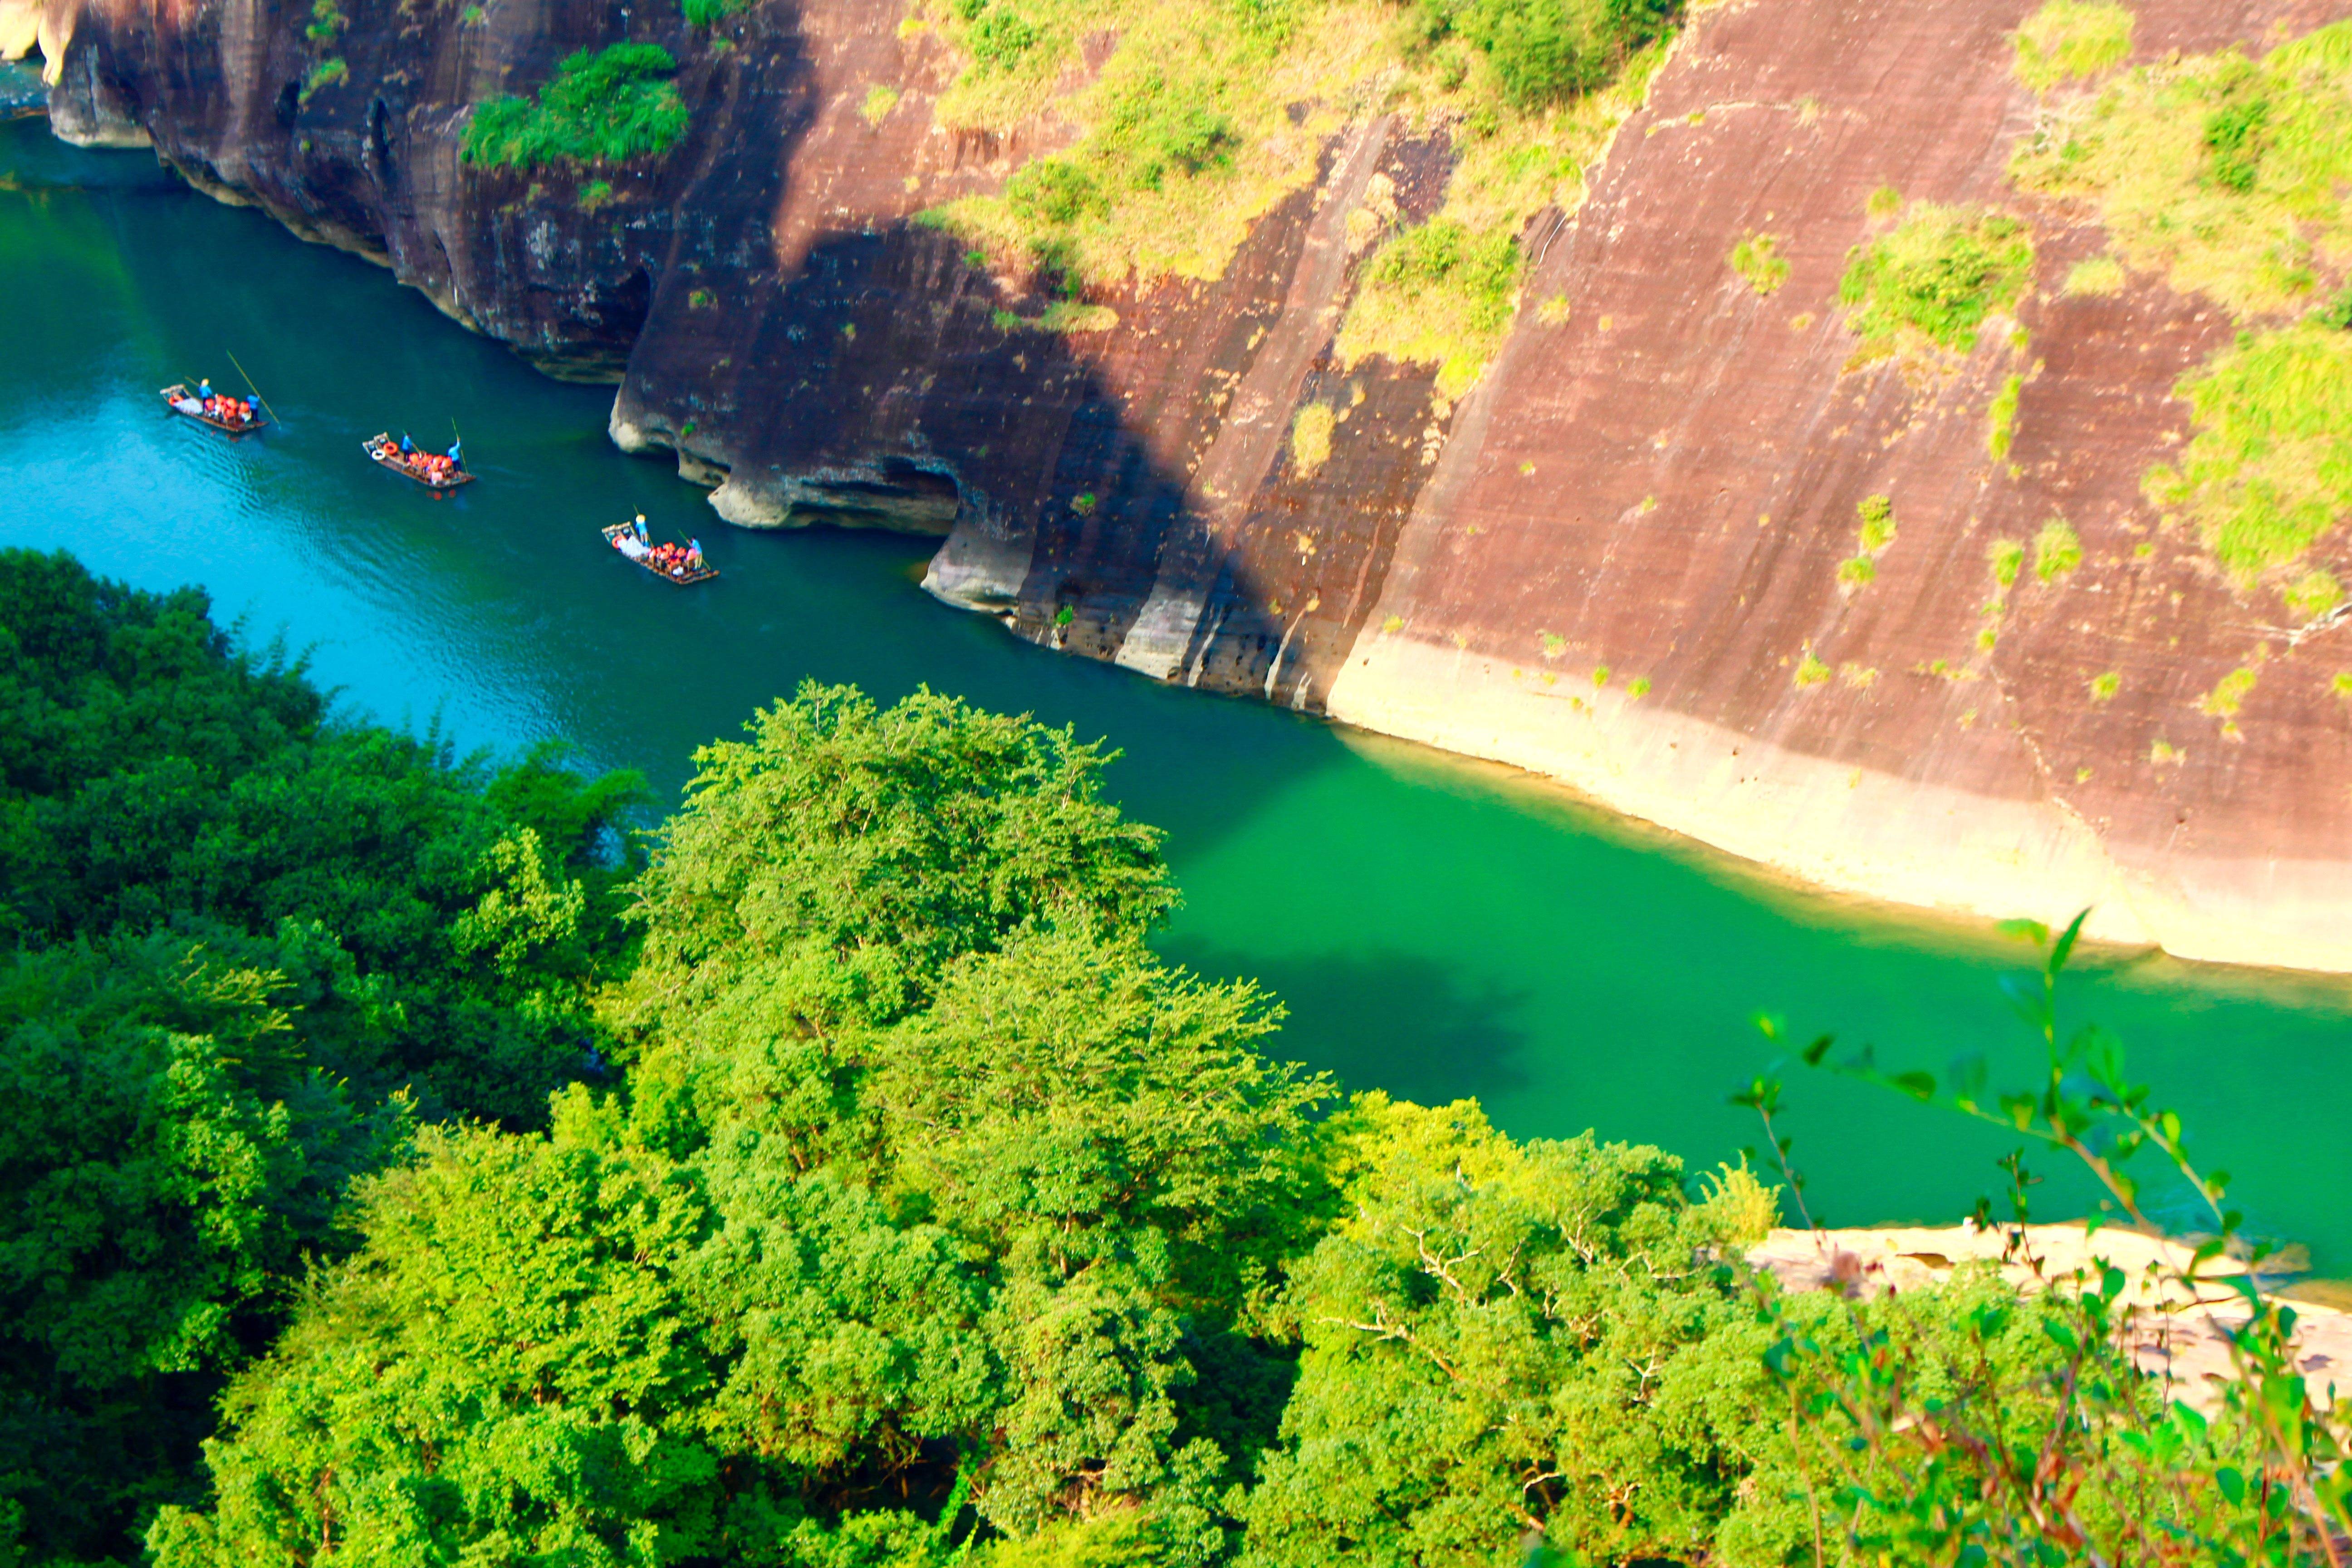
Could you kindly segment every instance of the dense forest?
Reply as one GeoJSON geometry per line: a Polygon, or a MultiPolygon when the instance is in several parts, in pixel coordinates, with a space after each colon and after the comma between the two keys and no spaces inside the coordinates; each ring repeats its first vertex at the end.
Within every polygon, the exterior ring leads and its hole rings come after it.
{"type": "MultiPolygon", "coordinates": [[[[701,752],[682,808],[655,830],[641,779],[583,773],[551,748],[499,764],[341,713],[283,648],[254,648],[212,623],[202,594],[132,592],[58,555],[0,555],[0,1563],[762,1564],[1209,1564],[2316,1560],[2345,1493],[2326,1428],[2300,1386],[2195,1415],[2105,1352],[2115,1281],[2026,1300],[1988,1278],[1870,1302],[1786,1294],[1743,1265],[1783,1199],[1743,1162],[1701,1173],[1648,1147],[1507,1138],[1468,1102],[1425,1108],[1339,1088],[1280,1059],[1276,1000],[1167,965],[1150,938],[1177,898],[1154,833],[1107,802],[1100,746],[928,692],[884,708],[851,689],[807,687],[701,752]]],[[[2054,1073],[2010,1120],[2121,1165],[2144,1096],[2083,1100],[2054,1073]]],[[[2273,1310],[2246,1331],[2256,1362],[2291,1325],[2273,1310]]],[[[2068,940],[2041,932],[2053,984],[2068,940]]]]}

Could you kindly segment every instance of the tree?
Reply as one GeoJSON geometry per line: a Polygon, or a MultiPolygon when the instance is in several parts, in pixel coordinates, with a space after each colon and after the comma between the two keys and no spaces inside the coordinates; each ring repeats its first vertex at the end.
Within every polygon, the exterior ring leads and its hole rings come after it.
{"type": "MultiPolygon", "coordinates": [[[[331,1538],[344,1556],[431,1561],[561,1550],[585,1563],[699,1554],[749,1563],[919,1561],[983,1531],[1004,1540],[1093,1541],[1105,1530],[1186,1564],[1221,1553],[1232,1458],[1205,1431],[1246,1432],[1248,1297],[1273,1289],[1325,1199],[1307,1118],[1327,1088],[1256,1052],[1276,1015],[1253,987],[1207,984],[1160,963],[1141,937],[1171,900],[1152,836],[1097,799],[1098,752],[1059,732],[925,694],[884,710],[848,692],[813,688],[756,720],[750,743],[715,748],[638,885],[643,960],[604,1002],[634,1067],[622,1093],[565,1092],[551,1133],[429,1133],[423,1164],[370,1185],[362,1250],[301,1313],[276,1355],[238,1383],[229,1433],[211,1447],[219,1506],[166,1512],[151,1538],[163,1563],[278,1560],[331,1538]],[[1232,1396],[1187,1405],[1192,1345],[1213,1343],[1232,1396]],[[605,1455],[660,1456],[659,1482],[607,1474],[605,1455]],[[603,1347],[660,1342],[660,1370],[603,1347]]],[[[521,886],[501,915],[530,939],[550,898],[521,886]]]]}
{"type": "Polygon", "coordinates": [[[1349,1210],[1297,1268],[1286,1304],[1306,1350],[1281,1434],[1244,1508],[1249,1532],[1242,1562],[1258,1568],[1363,1561],[1405,1563],[1518,1563],[1533,1544],[1609,1562],[1702,1554],[1746,1468],[1689,1399],[1671,1396],[1676,1360],[1727,1324],[1746,1317],[1721,1262],[1725,1248],[1753,1235],[1759,1209],[1754,1179],[1736,1170],[1706,1204],[1686,1199],[1679,1162],[1654,1150],[1577,1141],[1515,1142],[1493,1130],[1473,1103],[1427,1110],[1364,1095],[1349,1110],[1337,1159],[1349,1210]]]}

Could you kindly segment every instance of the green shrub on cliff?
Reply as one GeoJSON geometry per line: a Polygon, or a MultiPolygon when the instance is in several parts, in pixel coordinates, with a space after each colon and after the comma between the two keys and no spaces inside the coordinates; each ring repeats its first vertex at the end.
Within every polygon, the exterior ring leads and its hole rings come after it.
{"type": "Polygon", "coordinates": [[[2243,338],[2177,388],[2194,411],[2195,433],[2177,464],[2150,468],[2143,486],[2151,501],[2188,516],[2221,565],[2242,583],[2269,569],[2289,565],[2352,512],[2352,335],[2308,321],[2243,338]]]}
{"type": "Polygon", "coordinates": [[[1408,230],[1376,254],[1365,268],[1363,303],[1346,318],[1337,346],[1343,360],[1377,351],[1395,359],[1436,363],[1438,395],[1450,401],[1466,391],[1500,342],[1515,310],[1522,258],[1515,236],[1506,231],[1477,235],[1455,219],[1442,216],[1408,230]]]}
{"type": "Polygon", "coordinates": [[[2127,7],[2112,0],[2048,0],[2020,26],[2015,40],[2015,71],[2020,80],[2038,94],[2069,79],[2093,77],[2121,63],[2129,56],[2137,18],[2127,7]]]}
{"type": "Polygon", "coordinates": [[[1378,353],[1439,365],[1448,402],[1480,374],[1517,305],[1514,280],[1496,320],[1494,255],[1513,247],[1536,214],[1581,200],[1581,169],[1638,100],[1681,5],[1674,0],[920,0],[919,20],[960,44],[971,62],[936,107],[941,124],[1007,132],[1047,110],[1080,130],[1075,143],[1014,174],[1001,197],[964,197],[924,217],[1048,288],[1117,285],[1169,275],[1213,280],[1266,213],[1323,174],[1327,148],[1377,112],[1395,112],[1418,132],[1447,133],[1459,153],[1439,217],[1482,265],[1431,269],[1423,252],[1438,242],[1400,236],[1394,184],[1381,175],[1345,216],[1351,252],[1388,240],[1407,253],[1361,272],[1345,337],[1350,354],[1378,353]],[[1091,72],[1072,70],[1087,41],[1110,36],[1118,45],[1091,72]]]}
{"type": "Polygon", "coordinates": [[[2337,22],[2252,58],[2236,49],[2132,70],[2106,88],[2079,114],[2047,123],[2020,147],[2012,173],[2025,188],[2085,203],[2107,229],[2120,258],[2186,293],[2203,293],[2251,328],[2175,389],[2190,405],[2196,434],[2177,463],[2151,468],[2143,484],[2149,500],[2192,521],[2217,560],[2241,584],[2293,563],[2352,510],[2352,348],[2321,309],[2289,325],[2279,315],[2315,304],[2324,276],[2352,250],[2352,23],[2337,22]]]}
{"type": "Polygon", "coordinates": [[[1851,308],[1850,325],[1864,344],[1857,357],[1867,359],[1895,353],[1910,342],[1923,342],[1948,352],[1965,353],[1972,348],[1979,329],[1990,314],[2012,308],[2030,282],[2034,251],[2023,223],[2003,214],[1915,202],[1894,230],[1853,249],[1840,286],[1840,300],[1851,308]]]}
{"type": "Polygon", "coordinates": [[[2338,22],[2251,59],[2236,50],[2136,68],[2108,86],[2079,113],[2046,121],[2021,142],[2011,169],[2027,189],[2088,203],[2112,237],[2117,253],[2133,269],[2156,271],[2182,292],[2201,292],[2242,317],[2291,309],[2310,300],[2320,280],[2319,262],[2352,247],[2352,23],[2338,22]]]}
{"type": "Polygon", "coordinates": [[[478,105],[467,128],[462,155],[466,162],[484,166],[528,170],[557,164],[585,165],[616,163],[661,155],[687,131],[689,112],[670,77],[677,66],[667,50],[652,44],[623,43],[597,52],[583,49],[566,58],[534,98],[501,97],[478,105]]]}

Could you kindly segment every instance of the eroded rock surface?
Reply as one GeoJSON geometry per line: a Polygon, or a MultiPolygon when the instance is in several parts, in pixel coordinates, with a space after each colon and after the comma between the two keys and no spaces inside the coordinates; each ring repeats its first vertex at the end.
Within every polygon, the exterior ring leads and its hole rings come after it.
{"type": "MultiPolygon", "coordinates": [[[[1087,331],[1042,331],[1044,309],[918,215],[1003,180],[1067,133],[1051,116],[1006,138],[940,130],[929,107],[961,66],[932,32],[901,29],[898,0],[765,0],[706,34],[665,7],[554,0],[362,0],[332,46],[345,78],[312,86],[324,50],[293,13],[241,0],[0,0],[0,46],[47,55],[58,132],[87,142],[146,141],[199,186],[390,265],[454,316],[563,376],[618,379],[612,435],[631,450],[669,449],[727,519],[750,527],[834,521],[945,534],[929,585],[1029,637],[1171,680],[1247,693],[1559,776],[1604,802],[1817,882],[1918,904],[2060,918],[2095,903],[2095,933],[2236,962],[2352,969],[2352,710],[2331,683],[2352,661],[2352,622],[2292,637],[2185,533],[2160,531],[2139,481],[2188,432],[2173,386],[2234,330],[2219,311],[2140,276],[2113,295],[2067,297],[2057,280],[2106,241],[2085,215],[2021,196],[2007,181],[2010,151],[2039,110],[2011,74],[2010,39],[2028,0],[1738,0],[1697,15],[1571,213],[1547,211],[1528,229],[1526,303],[1498,360],[1457,406],[1436,398],[1430,367],[1337,360],[1332,338],[1363,265],[1345,222],[1376,181],[1407,223],[1435,210],[1453,155],[1445,132],[1370,113],[1329,141],[1316,181],[1274,209],[1214,281],[1145,280],[1088,295],[1087,331]],[[1916,201],[1994,203],[2031,221],[2035,285],[2015,314],[2031,347],[1855,367],[1836,285],[1882,185],[1916,201]],[[667,157],[592,191],[585,174],[479,170],[458,157],[471,104],[540,83],[572,50],[630,36],[673,50],[693,128],[667,157]],[[2080,533],[2080,567],[1996,595],[1985,552],[2061,514],[2080,533]],[[1867,586],[1840,585],[1859,500],[1886,495],[1901,525],[1867,586]],[[1743,236],[1780,235],[1787,280],[1760,295],[1727,264],[1743,236]],[[1308,402],[1339,410],[1327,461],[1299,472],[1286,435],[1308,402]],[[2252,665],[2262,678],[2227,726],[2199,706],[2225,674],[2252,665]],[[2023,376],[2011,451],[1989,450],[1986,411],[2011,374],[2023,376]]],[[[2147,0],[2135,58],[2264,42],[2352,13],[2345,0],[2147,0]]],[[[2314,559],[2352,578],[2352,553],[2330,535],[2314,559]]]]}

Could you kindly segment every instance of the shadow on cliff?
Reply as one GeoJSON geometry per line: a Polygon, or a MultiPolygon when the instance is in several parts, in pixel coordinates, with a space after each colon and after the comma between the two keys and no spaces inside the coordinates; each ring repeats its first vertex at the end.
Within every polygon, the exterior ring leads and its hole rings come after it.
{"type": "Polygon", "coordinates": [[[1487,983],[1471,990],[1455,969],[1400,950],[1280,957],[1177,938],[1156,944],[1166,957],[1206,975],[1255,978],[1288,1009],[1289,1016],[1267,1047],[1270,1055],[1330,1072],[1345,1091],[1377,1088],[1397,1098],[1435,1106],[1465,1097],[1489,1100],[1520,1092],[1531,1082],[1524,1062],[1530,1037],[1515,1020],[1530,1003],[1532,992],[1487,983]]]}
{"type": "Polygon", "coordinates": [[[1311,586],[1270,580],[1254,565],[1252,521],[1223,537],[1190,495],[1184,468],[1219,435],[1224,401],[1200,389],[1234,385],[1265,340],[1292,256],[1237,257],[1229,278],[1203,289],[1160,285],[1077,300],[1059,296],[1053,280],[1006,277],[955,236],[916,218],[821,237],[784,276],[672,268],[661,278],[616,408],[616,421],[685,453],[682,468],[723,485],[719,510],[739,521],[877,523],[944,532],[956,521],[931,574],[943,597],[1000,616],[1024,640],[1102,660],[1119,656],[1149,606],[1152,674],[1172,671],[1171,683],[1292,702],[1297,699],[1300,607],[1322,602],[1311,586]]]}

